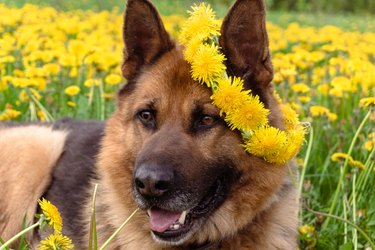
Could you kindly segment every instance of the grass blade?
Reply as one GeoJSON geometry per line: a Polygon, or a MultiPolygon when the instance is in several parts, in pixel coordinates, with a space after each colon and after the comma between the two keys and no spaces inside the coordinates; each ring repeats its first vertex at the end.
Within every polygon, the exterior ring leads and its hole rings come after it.
{"type": "Polygon", "coordinates": [[[98,184],[95,184],[94,192],[93,196],[92,207],[92,211],[90,227],[89,248],[91,250],[97,250],[97,239],[96,220],[96,200],[98,184]]]}
{"type": "MultiPolygon", "coordinates": [[[[346,158],[344,165],[342,169],[338,184],[336,190],[331,206],[329,210],[329,214],[334,214],[336,209],[338,197],[348,169],[349,158],[346,158]]],[[[351,156],[352,150],[353,152],[354,145],[357,139],[365,124],[369,118],[371,114],[371,109],[370,109],[367,114],[362,121],[355,134],[351,142],[347,155],[351,156]]],[[[322,229],[326,229],[329,224],[330,220],[331,217],[328,217],[326,221],[324,223],[322,227],[322,229]]]]}
{"type": "Polygon", "coordinates": [[[130,220],[139,210],[139,208],[137,208],[124,222],[111,236],[103,245],[100,249],[100,250],[104,250],[109,244],[118,234],[127,224],[130,220]]]}

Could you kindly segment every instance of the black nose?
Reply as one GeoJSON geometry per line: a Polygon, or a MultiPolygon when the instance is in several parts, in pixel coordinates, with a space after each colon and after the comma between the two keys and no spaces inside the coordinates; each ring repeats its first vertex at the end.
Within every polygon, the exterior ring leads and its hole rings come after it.
{"type": "Polygon", "coordinates": [[[141,195],[145,196],[158,197],[162,195],[173,188],[174,176],[172,169],[166,166],[162,166],[157,164],[143,164],[137,167],[134,180],[136,188],[141,195]]]}

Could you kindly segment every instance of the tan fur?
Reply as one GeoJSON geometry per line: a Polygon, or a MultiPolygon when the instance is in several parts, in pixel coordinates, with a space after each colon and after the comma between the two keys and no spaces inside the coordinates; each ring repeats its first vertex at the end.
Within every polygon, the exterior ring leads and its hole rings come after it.
{"type": "MultiPolygon", "coordinates": [[[[194,242],[202,244],[207,241],[223,241],[223,249],[296,249],[295,235],[297,222],[296,212],[298,207],[293,189],[282,195],[281,187],[282,183],[288,183],[287,166],[272,166],[257,157],[249,156],[243,149],[241,145],[241,137],[229,130],[214,133],[203,139],[199,138],[193,142],[196,148],[206,157],[214,155],[232,155],[238,158],[237,166],[245,173],[238,183],[234,187],[226,201],[208,220],[199,231],[189,242],[194,242]]],[[[210,94],[208,90],[187,78],[183,86],[175,87],[175,75],[168,73],[179,67],[179,75],[188,74],[189,68],[183,59],[181,50],[177,49],[168,53],[161,58],[156,66],[151,67],[148,72],[139,79],[139,83],[143,87],[138,89],[131,95],[119,100],[119,109],[107,123],[106,133],[99,159],[98,166],[102,177],[99,188],[98,203],[98,229],[99,241],[103,243],[108,237],[137,207],[132,198],[131,188],[135,156],[147,140],[148,136],[147,132],[137,134],[132,121],[132,116],[137,106],[147,98],[164,100],[160,119],[175,126],[180,126],[181,118],[190,112],[192,100],[200,100],[210,102],[210,94]],[[122,138],[128,142],[124,145],[122,138]]],[[[186,249],[183,247],[166,247],[155,242],[151,237],[148,218],[145,211],[140,211],[130,222],[111,245],[110,249],[186,249]]],[[[271,107],[272,112],[279,112],[276,107],[271,107]]],[[[220,112],[215,107],[209,104],[209,108],[220,112]]],[[[192,140],[190,137],[183,140],[192,140]]]]}
{"type": "Polygon", "coordinates": [[[1,189],[0,202],[0,235],[5,241],[21,230],[23,219],[26,214],[27,223],[33,222],[36,211],[36,202],[43,194],[50,183],[54,165],[62,153],[67,133],[62,131],[52,131],[52,127],[30,126],[18,127],[4,128],[0,129],[0,185],[1,189]]]}
{"type": "Polygon", "coordinates": [[[255,217],[253,222],[242,230],[237,233],[239,234],[230,239],[229,239],[223,244],[222,249],[234,250],[241,249],[268,250],[275,249],[291,250],[298,249],[297,242],[295,239],[297,235],[296,229],[298,224],[297,213],[298,202],[296,198],[295,190],[293,190],[280,199],[271,204],[271,206],[255,217]]]}

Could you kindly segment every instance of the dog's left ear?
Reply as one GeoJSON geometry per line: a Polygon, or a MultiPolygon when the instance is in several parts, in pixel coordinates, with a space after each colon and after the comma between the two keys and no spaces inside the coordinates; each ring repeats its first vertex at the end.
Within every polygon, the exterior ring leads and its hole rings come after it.
{"type": "Polygon", "coordinates": [[[229,74],[241,77],[245,80],[245,87],[251,89],[263,99],[262,101],[266,102],[263,91],[267,89],[273,77],[273,69],[270,55],[268,38],[266,29],[265,14],[265,6],[263,0],[237,0],[225,18],[223,22],[221,30],[220,45],[227,58],[227,66],[229,74]]]}
{"type": "Polygon", "coordinates": [[[142,66],[152,63],[158,56],[174,47],[174,45],[165,29],[159,14],[156,9],[149,0],[128,0],[126,10],[124,17],[123,36],[125,48],[124,49],[124,60],[122,66],[122,71],[125,78],[130,79],[134,77],[142,66]]]}

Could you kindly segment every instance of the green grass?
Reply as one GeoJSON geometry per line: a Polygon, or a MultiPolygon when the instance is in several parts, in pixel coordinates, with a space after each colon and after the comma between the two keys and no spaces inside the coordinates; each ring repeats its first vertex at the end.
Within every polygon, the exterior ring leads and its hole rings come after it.
{"type": "MultiPolygon", "coordinates": [[[[0,0],[0,3],[3,3],[9,6],[14,6],[18,7],[22,6],[27,3],[31,4],[35,4],[41,6],[52,6],[55,8],[66,11],[69,10],[80,9],[97,11],[106,10],[112,10],[113,8],[117,8],[124,11],[125,5],[125,0],[86,0],[74,1],[62,0],[64,1],[56,0],[0,0]]],[[[169,0],[157,0],[152,2],[156,5],[163,15],[181,14],[184,15],[186,14],[186,10],[194,3],[198,2],[200,1],[188,0],[181,1],[169,0]]],[[[221,13],[229,6],[225,4],[216,3],[218,1],[211,1],[214,7],[221,13]]]]}
{"type": "Polygon", "coordinates": [[[291,22],[296,22],[304,26],[321,27],[327,25],[331,25],[335,26],[340,27],[346,30],[375,31],[375,16],[368,14],[360,15],[362,16],[351,14],[340,14],[318,13],[304,13],[296,12],[274,11],[270,11],[268,14],[268,20],[283,27],[287,27],[291,22]]]}
{"type": "MultiPolygon", "coordinates": [[[[317,13],[278,11],[269,11],[268,16],[268,20],[274,23],[285,27],[292,22],[297,22],[304,25],[320,27],[328,24],[352,30],[373,31],[375,30],[375,16],[369,13],[360,15],[349,14],[317,13]]],[[[58,0],[0,0],[0,3],[3,3],[9,6],[15,6],[20,7],[27,3],[32,4],[36,4],[42,6],[52,6],[63,11],[70,10],[80,9],[97,11],[106,10],[111,10],[115,8],[123,11],[125,7],[124,0],[82,0],[78,1],[58,0]]],[[[186,15],[186,10],[190,9],[191,4],[201,2],[197,0],[186,0],[182,1],[172,0],[155,0],[153,2],[158,8],[163,15],[186,15]]],[[[216,11],[219,17],[224,17],[233,1],[222,1],[208,0],[216,11]]]]}

